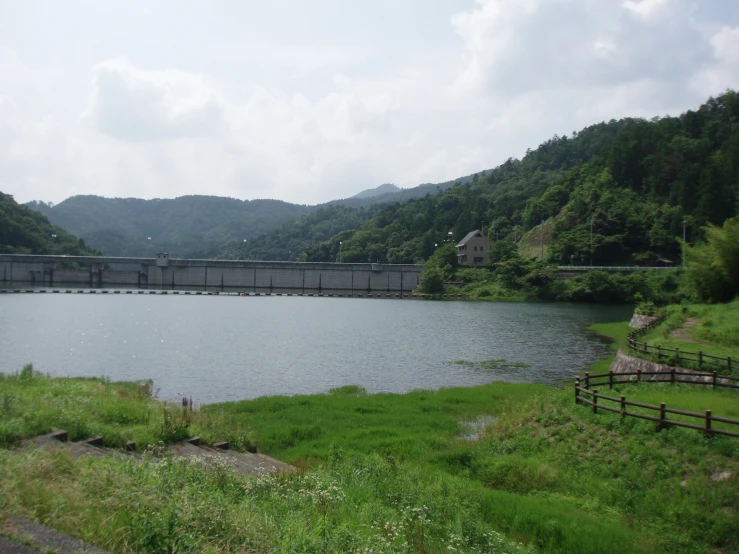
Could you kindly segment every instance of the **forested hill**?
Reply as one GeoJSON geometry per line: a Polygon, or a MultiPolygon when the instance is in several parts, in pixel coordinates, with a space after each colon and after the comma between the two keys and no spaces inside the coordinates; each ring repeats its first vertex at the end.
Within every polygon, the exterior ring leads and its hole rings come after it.
{"type": "Polygon", "coordinates": [[[276,200],[243,200],[212,196],[186,196],[170,199],[106,198],[88,195],[71,197],[54,206],[41,202],[29,202],[28,206],[46,215],[52,222],[85,239],[92,245],[110,256],[151,256],[164,250],[175,257],[199,258],[249,256],[258,259],[286,259],[297,256],[309,245],[326,239],[346,228],[354,228],[379,210],[377,204],[386,204],[437,193],[471,177],[463,177],[456,180],[437,184],[424,184],[410,189],[400,189],[391,184],[364,191],[351,198],[336,200],[317,206],[298,205],[276,200]],[[246,251],[249,238],[261,236],[259,249],[246,251]],[[315,212],[316,216],[294,226],[290,225],[315,212]],[[309,234],[303,231],[311,226],[309,234]],[[300,235],[291,235],[296,230],[300,235]]]}
{"type": "MultiPolygon", "coordinates": [[[[288,260],[305,259],[304,252],[313,245],[320,243],[343,231],[355,229],[387,206],[438,193],[458,184],[471,181],[472,175],[451,181],[435,184],[423,184],[413,188],[383,191],[373,196],[362,194],[348,199],[332,201],[318,207],[317,211],[285,224],[277,229],[248,241],[234,240],[225,245],[215,253],[214,257],[227,259],[288,260]]],[[[384,185],[373,190],[383,189],[384,185]]]]}
{"type": "Polygon", "coordinates": [[[203,258],[213,256],[226,242],[246,239],[269,231],[312,211],[317,208],[273,200],[257,200],[249,201],[213,196],[185,196],[174,199],[161,199],[147,200],[131,198],[104,198],[96,196],[74,196],[52,207],[44,203],[32,203],[28,205],[47,215],[57,225],[84,238],[93,246],[112,256],[152,256],[159,252],[168,252],[175,257],[203,258]]]}
{"type": "Polygon", "coordinates": [[[301,258],[310,261],[336,261],[341,240],[342,260],[348,262],[384,261],[394,263],[422,262],[453,231],[456,240],[484,224],[489,237],[504,240],[522,239],[522,247],[545,244],[547,260],[556,264],[582,263],[604,264],[649,263],[660,257],[679,263],[683,218],[687,219],[688,241],[699,239],[700,227],[708,223],[720,224],[739,212],[739,97],[735,91],[729,91],[678,117],[655,118],[651,120],[627,119],[594,125],[570,136],[555,136],[519,160],[511,159],[491,172],[437,194],[384,208],[355,230],[347,230],[308,248],[301,258]]]}
{"type": "Polygon", "coordinates": [[[94,255],[99,254],[85,244],[83,240],[69,234],[60,228],[51,224],[46,216],[25,206],[17,204],[12,196],[0,192],[0,253],[11,254],[54,254],[77,255],[94,255]]]}
{"type": "Polygon", "coordinates": [[[322,208],[295,221],[286,224],[268,234],[247,240],[233,240],[223,246],[213,257],[224,259],[275,260],[295,260],[313,245],[329,239],[342,231],[355,229],[386,206],[382,202],[359,208],[333,205],[322,208]]]}

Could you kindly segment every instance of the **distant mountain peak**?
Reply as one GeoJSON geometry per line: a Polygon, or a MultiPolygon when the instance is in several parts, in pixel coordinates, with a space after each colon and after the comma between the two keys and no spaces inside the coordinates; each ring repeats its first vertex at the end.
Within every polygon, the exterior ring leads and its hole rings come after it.
{"type": "Polygon", "coordinates": [[[373,197],[385,194],[393,193],[401,191],[402,189],[393,184],[387,183],[374,188],[363,190],[363,191],[351,197],[353,199],[364,199],[373,197]]]}

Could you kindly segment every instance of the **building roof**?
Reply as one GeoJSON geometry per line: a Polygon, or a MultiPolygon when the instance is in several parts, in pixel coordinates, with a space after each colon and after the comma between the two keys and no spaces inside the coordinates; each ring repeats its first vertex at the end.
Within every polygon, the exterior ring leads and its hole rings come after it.
{"type": "Polygon", "coordinates": [[[486,238],[482,233],[480,230],[475,230],[470,232],[456,245],[458,246],[462,246],[465,244],[479,233],[481,237],[486,238]]]}

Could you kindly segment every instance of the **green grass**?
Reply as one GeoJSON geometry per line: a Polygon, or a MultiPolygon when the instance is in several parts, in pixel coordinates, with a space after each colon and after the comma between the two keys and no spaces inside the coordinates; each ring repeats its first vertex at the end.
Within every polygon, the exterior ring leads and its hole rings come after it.
{"type": "MultiPolygon", "coordinates": [[[[616,384],[612,390],[606,385],[595,386],[601,394],[617,397],[624,395],[629,400],[658,406],[661,402],[665,402],[667,407],[704,414],[705,410],[712,409],[712,415],[726,418],[739,419],[739,393],[725,389],[712,390],[699,386],[686,384],[668,385],[643,383],[638,385],[632,384],[616,384]]],[[[600,374],[607,373],[615,357],[615,351],[620,347],[625,353],[636,354],[628,348],[627,334],[632,330],[625,321],[592,325],[589,329],[612,340],[614,354],[608,358],[597,362],[590,367],[591,374],[600,374]]],[[[670,418],[695,424],[702,424],[698,419],[671,414],[670,418]]],[[[629,411],[654,416],[658,415],[654,411],[630,406],[629,411]]],[[[736,426],[713,422],[714,427],[735,431],[739,431],[736,426]]],[[[605,404],[614,407],[614,403],[605,404]]]]}
{"type": "Polygon", "coordinates": [[[620,348],[625,351],[627,350],[627,336],[631,329],[628,325],[628,322],[617,322],[613,323],[608,323],[596,324],[589,327],[589,331],[605,337],[611,341],[612,351],[612,355],[605,359],[597,361],[589,368],[591,373],[604,373],[608,371],[616,355],[617,350],[620,348]]]}
{"type": "MultiPolygon", "coordinates": [[[[725,389],[714,390],[690,384],[664,384],[642,383],[640,384],[614,384],[613,389],[609,389],[607,384],[594,387],[601,394],[618,398],[622,395],[628,400],[658,406],[664,401],[667,408],[676,409],[695,413],[704,416],[707,409],[712,411],[712,416],[733,419],[739,421],[739,396],[737,392],[725,389]]],[[[693,417],[668,413],[666,418],[702,426],[704,420],[693,417]]],[[[659,413],[654,410],[632,406],[628,406],[627,411],[648,415],[654,417],[658,417],[659,413]]],[[[739,432],[739,425],[717,422],[712,422],[713,428],[739,432]]],[[[598,403],[611,407],[619,407],[618,403],[602,400],[598,403]]]]}
{"type": "Polygon", "coordinates": [[[699,305],[677,305],[666,307],[673,312],[661,325],[636,340],[647,342],[651,345],[694,352],[702,351],[706,354],[724,357],[730,356],[734,359],[739,359],[739,299],[727,304],[699,305]],[[673,337],[672,333],[681,327],[688,318],[697,318],[700,322],[691,330],[690,337],[693,343],[673,337]]]}
{"type": "MultiPolygon", "coordinates": [[[[205,406],[192,417],[187,432],[221,438],[247,435],[265,453],[295,464],[302,470],[292,475],[246,479],[219,465],[208,472],[199,464],[165,458],[136,464],[114,459],[71,459],[60,453],[0,448],[0,509],[28,516],[115,552],[528,552],[575,553],[630,552],[697,553],[729,552],[739,550],[739,440],[723,437],[706,438],[692,430],[670,428],[659,432],[652,423],[575,406],[572,390],[535,385],[499,383],[477,387],[369,395],[358,387],[344,387],[326,394],[267,398],[205,406]],[[477,441],[464,440],[465,423],[485,415],[489,423],[477,441]],[[719,472],[734,474],[726,480],[711,479],[719,472]]],[[[38,377],[5,376],[0,382],[0,395],[11,397],[15,422],[37,421],[56,426],[54,418],[78,403],[83,390],[89,396],[85,430],[102,429],[103,423],[124,436],[141,423],[104,420],[108,404],[140,414],[148,407],[150,433],[162,427],[157,412],[163,407],[138,391],[140,385],[38,377]],[[34,394],[46,399],[41,409],[34,394]]],[[[735,413],[739,394],[681,386],[646,384],[621,386],[613,394],[652,403],[666,402],[697,411],[708,408],[729,415],[735,413]]],[[[625,323],[596,327],[617,338],[624,336],[625,323]]]]}
{"type": "Polygon", "coordinates": [[[462,431],[459,421],[485,414],[495,416],[501,413],[511,405],[548,390],[546,386],[533,384],[518,385],[499,383],[480,387],[443,389],[437,392],[419,390],[404,394],[367,394],[362,388],[353,386],[336,389],[327,394],[264,397],[252,400],[203,406],[202,412],[238,426],[249,426],[253,433],[253,439],[261,449],[280,459],[303,466],[327,456],[333,443],[339,442],[343,448],[363,452],[377,452],[392,455],[403,461],[423,459],[428,453],[449,447],[462,431]]]}
{"type": "Polygon", "coordinates": [[[71,440],[82,440],[96,435],[103,436],[105,446],[122,447],[131,439],[142,449],[162,443],[172,443],[196,433],[207,443],[228,439],[237,448],[246,449],[251,443],[246,429],[226,424],[216,416],[204,418],[197,412],[192,413],[179,406],[158,401],[152,398],[151,382],[112,382],[103,378],[51,378],[35,371],[29,365],[15,375],[0,374],[0,447],[16,445],[23,439],[50,432],[54,428],[67,430],[71,440]]]}
{"type": "Polygon", "coordinates": [[[482,508],[496,499],[483,488],[465,478],[410,465],[402,465],[378,455],[346,455],[335,449],[330,462],[308,473],[247,478],[234,474],[225,464],[205,468],[201,463],[167,458],[162,460],[146,459],[141,465],[111,458],[71,459],[62,452],[0,450],[0,508],[34,518],[62,531],[79,536],[113,552],[171,553],[322,552],[373,552],[393,554],[399,552],[533,552],[495,531],[495,522],[488,521],[482,508]]]}
{"type": "Polygon", "coordinates": [[[151,398],[151,383],[111,383],[104,379],[82,379],[78,378],[54,379],[34,373],[29,365],[18,375],[0,375],[0,446],[16,445],[21,439],[49,432],[54,427],[67,430],[72,440],[83,439],[96,434],[104,436],[107,444],[113,446],[123,446],[126,440],[135,440],[139,444],[156,444],[162,437],[164,429],[163,412],[151,398]]]}

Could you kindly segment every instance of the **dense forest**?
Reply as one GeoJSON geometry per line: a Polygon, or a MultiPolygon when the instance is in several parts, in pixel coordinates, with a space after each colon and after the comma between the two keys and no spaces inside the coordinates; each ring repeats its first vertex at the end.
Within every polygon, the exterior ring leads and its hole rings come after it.
{"type": "Polygon", "coordinates": [[[511,159],[492,171],[443,192],[387,207],[353,230],[348,230],[308,248],[300,258],[309,261],[336,261],[341,241],[342,259],[347,262],[380,261],[394,263],[424,262],[452,230],[455,240],[484,224],[490,240],[517,241],[523,253],[527,246],[545,244],[545,261],[556,264],[649,264],[663,257],[677,264],[681,255],[680,237],[685,219],[688,242],[703,238],[702,227],[708,223],[719,225],[738,212],[739,182],[739,95],[731,90],[678,117],[655,118],[650,121],[630,118],[594,125],[568,136],[557,136],[528,152],[522,160],[511,159]]]}
{"type": "Polygon", "coordinates": [[[46,216],[25,206],[17,204],[12,196],[0,192],[0,253],[9,254],[53,254],[76,255],[95,255],[100,254],[88,246],[83,239],[79,239],[60,228],[51,224],[46,216]]]}
{"type": "Polygon", "coordinates": [[[343,231],[354,229],[384,208],[384,204],[379,203],[360,208],[354,208],[337,205],[332,205],[318,210],[293,222],[288,223],[266,235],[253,240],[235,240],[226,244],[214,257],[228,259],[275,260],[282,261],[295,260],[306,250],[314,244],[326,240],[343,231]]]}

